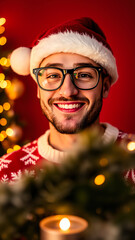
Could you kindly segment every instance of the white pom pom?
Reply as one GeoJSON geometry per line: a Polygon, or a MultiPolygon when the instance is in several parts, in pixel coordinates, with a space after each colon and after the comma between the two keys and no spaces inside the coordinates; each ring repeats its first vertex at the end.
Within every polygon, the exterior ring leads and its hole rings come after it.
{"type": "Polygon", "coordinates": [[[20,75],[26,75],[30,74],[30,60],[31,50],[28,48],[24,47],[20,47],[16,49],[12,52],[10,59],[11,66],[13,70],[14,71],[20,75]]]}

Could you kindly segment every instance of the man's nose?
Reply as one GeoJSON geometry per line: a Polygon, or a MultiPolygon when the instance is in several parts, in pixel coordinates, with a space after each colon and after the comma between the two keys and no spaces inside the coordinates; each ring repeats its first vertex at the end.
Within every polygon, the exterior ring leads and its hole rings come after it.
{"type": "Polygon", "coordinates": [[[66,74],[64,81],[62,85],[59,90],[59,94],[63,96],[68,97],[75,95],[79,94],[78,93],[78,90],[74,85],[71,79],[71,75],[70,74],[66,74]]]}

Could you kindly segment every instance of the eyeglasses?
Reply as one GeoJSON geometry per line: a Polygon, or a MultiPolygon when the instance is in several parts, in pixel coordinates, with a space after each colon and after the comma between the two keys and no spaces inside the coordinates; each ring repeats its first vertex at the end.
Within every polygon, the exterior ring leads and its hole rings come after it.
{"type": "Polygon", "coordinates": [[[83,90],[89,90],[94,88],[98,85],[100,77],[100,75],[104,68],[88,65],[82,67],[78,67],[73,69],[63,69],[55,67],[45,67],[37,68],[33,69],[33,74],[35,74],[37,82],[40,88],[47,91],[53,91],[59,89],[62,85],[64,81],[66,74],[70,74],[72,83],[73,83],[76,88],[83,90]]]}

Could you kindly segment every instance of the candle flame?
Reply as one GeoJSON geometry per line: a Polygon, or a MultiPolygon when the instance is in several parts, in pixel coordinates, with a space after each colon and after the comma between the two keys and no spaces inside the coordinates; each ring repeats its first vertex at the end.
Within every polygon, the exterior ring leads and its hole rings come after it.
{"type": "Polygon", "coordinates": [[[64,231],[67,231],[70,227],[71,224],[70,223],[69,219],[65,217],[66,218],[62,218],[59,224],[60,229],[64,231]]]}

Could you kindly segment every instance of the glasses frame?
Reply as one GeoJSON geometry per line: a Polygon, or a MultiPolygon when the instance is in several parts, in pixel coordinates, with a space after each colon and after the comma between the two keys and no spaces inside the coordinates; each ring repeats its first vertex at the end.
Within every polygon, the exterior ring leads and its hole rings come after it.
{"type": "Polygon", "coordinates": [[[66,74],[70,74],[71,78],[71,80],[73,84],[77,89],[84,90],[90,90],[96,88],[99,82],[101,73],[103,72],[103,69],[100,65],[100,67],[89,65],[88,64],[86,65],[81,66],[71,69],[63,69],[56,67],[51,66],[47,67],[34,68],[33,70],[33,74],[36,76],[36,80],[38,84],[38,85],[42,90],[49,91],[54,91],[60,88],[62,85],[64,81],[66,74]],[[93,69],[96,69],[98,73],[98,78],[97,82],[95,86],[91,88],[85,88],[87,89],[81,88],[80,88],[77,86],[76,85],[74,81],[73,73],[75,70],[83,68],[84,67],[89,67],[93,69]],[[61,71],[63,76],[63,78],[62,78],[60,86],[54,89],[46,89],[41,86],[38,79],[38,74],[40,70],[45,69],[50,69],[53,68],[61,71]]]}

